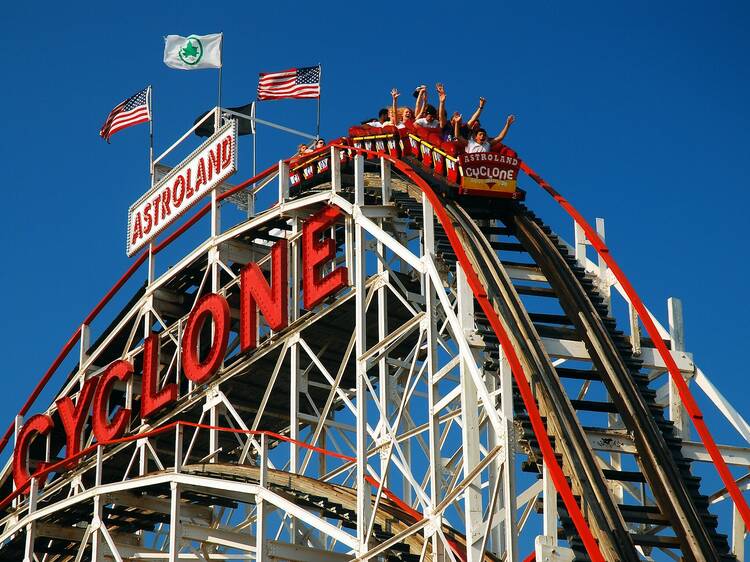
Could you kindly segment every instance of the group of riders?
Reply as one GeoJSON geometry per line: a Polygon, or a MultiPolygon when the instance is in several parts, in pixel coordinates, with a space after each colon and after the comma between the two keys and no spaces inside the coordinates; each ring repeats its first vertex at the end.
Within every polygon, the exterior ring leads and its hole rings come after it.
{"type": "MultiPolygon", "coordinates": [[[[379,109],[378,117],[362,121],[362,126],[377,128],[394,126],[398,128],[415,127],[437,130],[444,141],[457,142],[465,153],[489,152],[503,141],[516,117],[509,114],[501,131],[496,137],[490,138],[486,130],[481,127],[479,118],[486,104],[485,98],[480,96],[478,106],[469,119],[464,122],[462,114],[454,111],[449,120],[445,104],[447,96],[443,84],[437,83],[436,90],[438,101],[438,108],[428,102],[428,91],[425,85],[418,86],[413,94],[416,99],[414,108],[398,106],[399,92],[396,88],[391,89],[392,107],[379,109]]],[[[325,146],[325,139],[319,138],[311,144],[300,144],[295,158],[300,158],[325,146]]]]}

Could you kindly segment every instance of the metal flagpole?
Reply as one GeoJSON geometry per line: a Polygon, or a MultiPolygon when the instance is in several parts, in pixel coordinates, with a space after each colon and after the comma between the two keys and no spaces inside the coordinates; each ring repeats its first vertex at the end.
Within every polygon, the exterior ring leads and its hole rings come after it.
{"type": "Polygon", "coordinates": [[[222,90],[222,81],[223,59],[223,33],[222,31],[220,42],[220,65],[218,71],[218,99],[216,112],[215,117],[215,131],[217,131],[220,127],[221,104],[222,90]]]}
{"type": "MultiPolygon", "coordinates": [[[[317,107],[316,130],[316,139],[320,137],[320,102],[321,94],[319,90],[319,94],[317,100],[317,107]]],[[[321,88],[322,80],[322,65],[320,62],[318,66],[319,68],[319,89],[321,88]]]]}
{"type": "Polygon", "coordinates": [[[149,118],[149,134],[150,138],[149,153],[149,157],[151,185],[152,187],[154,184],[154,174],[153,151],[154,142],[153,141],[153,125],[152,102],[152,87],[153,86],[149,85],[147,93],[147,99],[149,118]]]}

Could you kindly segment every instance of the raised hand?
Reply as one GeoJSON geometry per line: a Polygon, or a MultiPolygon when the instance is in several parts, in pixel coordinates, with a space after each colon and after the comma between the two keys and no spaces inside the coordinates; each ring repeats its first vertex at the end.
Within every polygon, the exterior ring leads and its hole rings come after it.
{"type": "Polygon", "coordinates": [[[451,118],[450,122],[454,124],[457,122],[460,123],[462,119],[462,115],[458,112],[454,112],[454,113],[451,118]]]}
{"type": "Polygon", "coordinates": [[[514,115],[511,114],[510,116],[509,114],[506,120],[506,124],[509,125],[515,122],[516,119],[514,115]]]}
{"type": "Polygon", "coordinates": [[[441,82],[436,84],[436,88],[438,95],[439,101],[444,102],[446,98],[446,95],[444,87],[441,82]]]}
{"type": "Polygon", "coordinates": [[[485,106],[486,100],[484,97],[480,97],[479,100],[479,108],[481,109],[485,106]]]}
{"type": "Polygon", "coordinates": [[[394,101],[397,100],[400,94],[398,90],[395,88],[394,87],[391,91],[391,94],[394,101]]]}

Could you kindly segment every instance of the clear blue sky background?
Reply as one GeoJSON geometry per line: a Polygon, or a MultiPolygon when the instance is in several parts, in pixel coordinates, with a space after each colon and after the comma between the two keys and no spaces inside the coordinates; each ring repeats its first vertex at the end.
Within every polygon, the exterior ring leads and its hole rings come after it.
{"type": "MultiPolygon", "coordinates": [[[[520,2],[392,4],[252,2],[214,3],[183,0],[142,5],[105,2],[10,3],[3,8],[4,65],[2,159],[5,211],[0,234],[4,257],[0,277],[4,301],[1,335],[5,389],[0,398],[1,423],[6,425],[77,325],[130,263],[124,252],[127,207],[148,188],[148,127],[143,125],[116,134],[109,146],[98,137],[98,130],[112,106],[149,84],[153,84],[156,148],[162,151],[191,125],[195,116],[216,103],[216,71],[173,71],[162,64],[163,35],[224,32],[224,105],[242,105],[254,98],[258,72],[323,63],[322,134],[327,138],[344,135],[348,126],[370,116],[387,103],[393,85],[408,95],[417,83],[445,82],[449,109],[471,113],[480,94],[488,98],[483,124],[495,132],[509,112],[518,116],[507,142],[590,218],[605,216],[610,247],[649,306],[665,321],[667,296],[684,299],[687,342],[697,361],[742,412],[750,414],[743,340],[750,309],[747,297],[747,233],[750,73],[750,8],[746,2],[654,2],[588,3],[520,2]]],[[[309,131],[315,130],[315,101],[263,102],[257,116],[309,131]]],[[[261,128],[258,140],[258,165],[264,167],[293,151],[298,139],[261,128]]],[[[571,240],[570,223],[526,182],[530,206],[571,240]]],[[[238,180],[250,177],[251,144],[242,139],[238,180]]],[[[720,439],[735,441],[732,432],[716,428],[720,439]]]]}

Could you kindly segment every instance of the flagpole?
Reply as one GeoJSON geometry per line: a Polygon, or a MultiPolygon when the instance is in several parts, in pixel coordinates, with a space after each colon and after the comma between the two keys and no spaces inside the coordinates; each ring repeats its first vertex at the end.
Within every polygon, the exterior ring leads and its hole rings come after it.
{"type": "Polygon", "coordinates": [[[154,184],[154,174],[153,151],[154,142],[153,139],[153,125],[152,102],[152,87],[150,84],[148,88],[147,98],[149,117],[149,135],[150,139],[149,148],[149,163],[151,184],[152,188],[154,184]]]}
{"type": "Polygon", "coordinates": [[[218,71],[218,97],[217,108],[215,118],[215,131],[217,131],[220,127],[221,104],[222,92],[222,81],[223,59],[223,32],[221,33],[220,48],[220,65],[218,71]]]}
{"type": "MultiPolygon", "coordinates": [[[[319,90],[319,94],[317,100],[317,106],[316,127],[316,138],[320,138],[320,103],[321,93],[319,90]]],[[[319,89],[322,85],[322,65],[320,62],[318,66],[319,68],[319,89]]]]}

